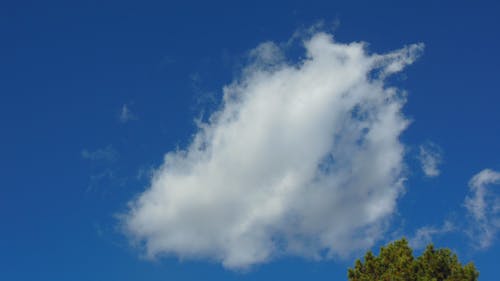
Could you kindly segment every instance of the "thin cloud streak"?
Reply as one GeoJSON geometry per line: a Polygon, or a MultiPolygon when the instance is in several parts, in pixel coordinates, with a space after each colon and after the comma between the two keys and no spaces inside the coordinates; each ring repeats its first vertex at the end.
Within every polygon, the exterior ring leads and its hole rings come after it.
{"type": "Polygon", "coordinates": [[[435,177],[439,176],[441,172],[439,166],[442,162],[442,151],[440,147],[433,143],[430,142],[419,146],[419,154],[418,158],[421,164],[422,170],[427,177],[435,177]]]}
{"type": "Polygon", "coordinates": [[[430,243],[432,243],[433,237],[450,233],[455,231],[456,229],[455,225],[450,221],[445,221],[442,226],[438,227],[432,226],[425,226],[418,229],[417,230],[414,236],[409,238],[410,246],[416,249],[422,249],[430,243]]]}
{"type": "Polygon", "coordinates": [[[464,204],[472,220],[472,223],[468,231],[469,235],[474,242],[475,246],[480,249],[485,249],[490,247],[495,239],[500,229],[500,198],[497,192],[487,189],[488,185],[500,185],[500,172],[494,171],[490,169],[485,169],[473,176],[469,183],[470,191],[470,195],[466,197],[464,204]]]}
{"type": "Polygon", "coordinates": [[[81,151],[81,155],[83,159],[95,161],[107,161],[109,162],[114,161],[118,159],[119,155],[118,151],[111,145],[108,145],[108,146],[91,151],[92,150],[85,149],[81,151]]]}

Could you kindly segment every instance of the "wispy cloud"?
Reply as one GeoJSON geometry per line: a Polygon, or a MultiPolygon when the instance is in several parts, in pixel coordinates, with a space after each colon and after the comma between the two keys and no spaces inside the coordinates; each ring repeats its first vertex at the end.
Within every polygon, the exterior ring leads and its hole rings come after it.
{"type": "Polygon", "coordinates": [[[136,120],[139,118],[133,113],[132,113],[129,107],[129,105],[125,104],[121,107],[119,118],[119,121],[122,123],[126,123],[130,121],[136,120]]]}
{"type": "Polygon", "coordinates": [[[119,157],[119,153],[115,150],[113,146],[109,145],[104,148],[100,148],[95,150],[88,150],[86,149],[82,150],[81,155],[83,159],[91,160],[95,161],[99,160],[108,161],[115,161],[119,157]]]}
{"type": "Polygon", "coordinates": [[[87,188],[87,192],[94,190],[101,184],[108,184],[115,181],[116,177],[115,172],[112,166],[115,164],[119,157],[119,153],[111,144],[105,147],[92,150],[85,149],[81,151],[81,155],[83,159],[90,161],[90,166],[91,172],[89,176],[89,183],[87,188]]]}
{"type": "Polygon", "coordinates": [[[130,203],[130,209],[123,217],[124,227],[131,238],[144,247],[145,255],[151,258],[168,255],[194,259],[206,258],[218,261],[228,268],[242,268],[267,261],[282,255],[294,255],[312,258],[328,258],[347,255],[354,251],[371,246],[384,232],[387,220],[395,210],[397,199],[403,188],[403,147],[398,138],[409,122],[401,112],[405,98],[398,89],[384,86],[384,77],[401,70],[421,53],[423,45],[417,44],[383,55],[366,53],[363,43],[342,44],[334,41],[330,35],[320,32],[304,40],[306,58],[295,64],[288,63],[277,44],[267,42],[250,52],[254,60],[235,81],[224,87],[224,97],[219,110],[213,113],[206,123],[201,123],[188,148],[167,153],[163,165],[155,171],[148,189],[130,203]]]}
{"type": "Polygon", "coordinates": [[[438,227],[432,226],[425,226],[418,229],[417,230],[414,236],[409,238],[410,245],[415,249],[419,249],[423,248],[427,245],[432,242],[432,238],[438,235],[442,235],[456,230],[454,224],[450,221],[445,221],[442,226],[438,227]]]}
{"type": "Polygon", "coordinates": [[[418,158],[421,164],[422,170],[427,177],[437,177],[440,173],[439,166],[442,162],[442,149],[438,145],[428,142],[419,146],[419,154],[418,158]]]}
{"type": "Polygon", "coordinates": [[[478,248],[483,249],[487,248],[491,246],[500,228],[500,198],[497,192],[491,191],[486,188],[490,185],[496,185],[500,184],[500,173],[489,169],[485,169],[478,173],[470,180],[469,185],[471,194],[465,198],[465,206],[469,213],[473,223],[468,233],[478,248]]]}
{"type": "Polygon", "coordinates": [[[155,167],[151,165],[147,166],[143,166],[138,169],[136,175],[136,180],[140,181],[145,180],[150,180],[153,176],[155,171],[155,167]]]}

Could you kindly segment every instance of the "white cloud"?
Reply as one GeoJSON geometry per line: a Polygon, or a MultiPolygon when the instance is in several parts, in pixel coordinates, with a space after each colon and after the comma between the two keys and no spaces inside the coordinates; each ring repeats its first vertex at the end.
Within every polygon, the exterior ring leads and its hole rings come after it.
{"type": "Polygon", "coordinates": [[[122,123],[126,123],[133,120],[137,120],[138,119],[136,115],[132,113],[127,104],[123,104],[125,105],[122,105],[119,117],[120,122],[122,123]]]}
{"type": "Polygon", "coordinates": [[[423,248],[432,242],[432,237],[437,236],[435,235],[440,235],[454,231],[455,227],[451,221],[445,221],[441,227],[427,226],[422,227],[417,230],[414,236],[409,239],[410,246],[414,248],[419,249],[423,248]]]}
{"type": "Polygon", "coordinates": [[[473,220],[472,228],[469,230],[469,234],[478,248],[483,249],[487,248],[491,246],[500,228],[500,198],[496,193],[491,191],[486,188],[489,185],[496,185],[500,184],[500,173],[489,169],[485,169],[478,173],[470,180],[469,184],[471,195],[466,197],[465,202],[465,206],[473,220]]]}
{"type": "Polygon", "coordinates": [[[212,115],[207,123],[201,123],[189,146],[185,149],[166,153],[163,165],[156,170],[148,188],[130,203],[130,208],[123,218],[124,227],[131,238],[142,246],[147,257],[174,256],[185,259],[213,259],[230,268],[243,268],[284,255],[293,255],[311,258],[328,258],[347,255],[370,246],[383,234],[388,219],[395,210],[397,197],[402,193],[404,177],[402,173],[404,147],[398,138],[409,122],[400,112],[406,97],[397,89],[385,86],[383,78],[413,62],[423,48],[422,44],[412,45],[385,55],[367,54],[362,43],[340,44],[324,33],[316,33],[304,42],[307,53],[306,59],[294,64],[286,63],[278,46],[268,41],[251,52],[256,60],[232,83],[224,87],[224,97],[219,110],[212,115]]]}
{"type": "Polygon", "coordinates": [[[439,166],[442,162],[442,151],[440,147],[433,143],[430,142],[419,146],[419,154],[418,158],[420,161],[422,169],[424,173],[427,177],[437,177],[440,173],[439,166]]]}

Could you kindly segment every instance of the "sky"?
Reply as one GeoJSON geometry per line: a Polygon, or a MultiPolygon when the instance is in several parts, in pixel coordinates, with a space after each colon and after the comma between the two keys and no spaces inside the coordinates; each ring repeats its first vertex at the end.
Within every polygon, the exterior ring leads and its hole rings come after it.
{"type": "Polygon", "coordinates": [[[165,1],[5,1],[0,4],[0,121],[1,129],[0,164],[0,280],[342,280],[347,280],[347,269],[369,249],[374,251],[393,240],[406,236],[418,255],[428,243],[454,250],[464,264],[472,260],[480,272],[480,280],[496,280],[500,246],[500,87],[498,83],[500,6],[496,1],[251,1],[186,1],[182,4],[165,1]]]}

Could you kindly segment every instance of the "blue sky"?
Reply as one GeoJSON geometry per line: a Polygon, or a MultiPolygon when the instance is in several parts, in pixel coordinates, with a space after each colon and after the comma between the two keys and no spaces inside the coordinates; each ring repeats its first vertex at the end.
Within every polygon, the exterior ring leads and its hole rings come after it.
{"type": "Polygon", "coordinates": [[[402,236],[409,237],[416,249],[431,240],[439,247],[451,247],[464,262],[473,260],[481,273],[480,280],[495,280],[500,249],[499,230],[500,129],[498,72],[500,41],[498,34],[500,5],[493,1],[421,1],[413,3],[398,1],[289,1],[283,2],[191,1],[187,3],[112,1],[17,1],[0,3],[0,90],[1,158],[0,216],[3,225],[0,235],[0,280],[270,280],[346,280],[347,267],[367,249],[373,249],[402,236]]]}

